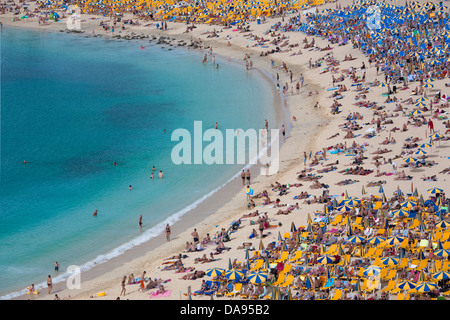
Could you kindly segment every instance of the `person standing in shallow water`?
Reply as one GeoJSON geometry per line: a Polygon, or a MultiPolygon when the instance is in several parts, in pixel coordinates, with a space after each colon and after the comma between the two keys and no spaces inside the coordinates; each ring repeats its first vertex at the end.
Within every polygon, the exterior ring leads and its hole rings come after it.
{"type": "Polygon", "coordinates": [[[244,170],[242,170],[241,175],[242,180],[242,184],[245,185],[245,183],[246,175],[244,170]]]}

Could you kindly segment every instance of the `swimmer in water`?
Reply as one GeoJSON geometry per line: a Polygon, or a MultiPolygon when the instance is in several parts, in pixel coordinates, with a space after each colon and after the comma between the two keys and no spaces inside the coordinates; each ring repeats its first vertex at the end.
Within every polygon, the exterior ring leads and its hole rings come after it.
{"type": "Polygon", "coordinates": [[[152,171],[151,175],[151,179],[155,178],[154,177],[154,173],[152,171]]]}
{"type": "Polygon", "coordinates": [[[216,122],[215,125],[215,129],[218,129],[218,122],[216,122]]]}
{"type": "Polygon", "coordinates": [[[152,168],[152,171],[155,171],[156,169],[154,165],[152,168]]]}
{"type": "Polygon", "coordinates": [[[159,175],[158,173],[159,178],[163,178],[164,176],[161,170],[160,169],[159,175]]]}
{"type": "Polygon", "coordinates": [[[93,216],[97,216],[98,210],[95,210],[93,214],[93,216]]]}
{"type": "Polygon", "coordinates": [[[116,166],[117,166],[117,162],[114,162],[113,165],[116,166]]]}
{"type": "Polygon", "coordinates": [[[132,190],[132,185],[129,185],[129,190],[132,190]]]}

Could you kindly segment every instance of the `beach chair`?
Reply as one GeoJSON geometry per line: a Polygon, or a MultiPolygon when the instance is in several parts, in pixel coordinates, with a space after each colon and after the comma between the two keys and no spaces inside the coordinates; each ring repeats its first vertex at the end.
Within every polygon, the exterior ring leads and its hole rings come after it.
{"type": "Polygon", "coordinates": [[[291,237],[291,236],[290,232],[285,233],[283,235],[284,239],[290,239],[291,237]]]}
{"type": "Polygon", "coordinates": [[[303,255],[303,251],[299,250],[298,250],[293,257],[288,260],[290,262],[294,262],[300,259],[301,259],[302,255],[303,255]]]}
{"type": "Polygon", "coordinates": [[[447,272],[449,269],[449,267],[450,261],[446,260],[448,261],[444,261],[442,268],[441,266],[441,271],[443,271],[447,272]]]}
{"type": "Polygon", "coordinates": [[[322,290],[329,289],[333,287],[335,278],[329,278],[325,284],[323,284],[325,285],[321,287],[322,290]]]}
{"type": "MultiPolygon", "coordinates": [[[[445,248],[446,250],[450,249],[450,242],[446,241],[448,242],[443,242],[442,245],[444,250],[445,248]]],[[[442,240],[440,241],[442,242],[442,240]]]]}
{"type": "Polygon", "coordinates": [[[369,249],[363,257],[364,258],[368,258],[375,254],[376,250],[376,248],[374,247],[370,247],[369,249]]]}
{"type": "Polygon", "coordinates": [[[397,300],[405,300],[405,294],[403,293],[398,293],[396,299],[397,300]]]}
{"type": "Polygon", "coordinates": [[[341,289],[336,289],[333,296],[330,300],[340,300],[342,296],[343,292],[341,289]]]}
{"type": "Polygon", "coordinates": [[[409,270],[416,269],[419,264],[419,259],[415,259],[411,260],[408,268],[407,269],[409,270]]]}
{"type": "Polygon", "coordinates": [[[416,269],[422,270],[421,269],[427,268],[428,263],[428,259],[423,259],[419,261],[419,264],[416,269]]]}
{"type": "Polygon", "coordinates": [[[277,262],[276,263],[285,261],[288,257],[289,255],[289,251],[283,251],[279,259],[278,259],[273,262],[277,262]]]}
{"type": "Polygon", "coordinates": [[[380,290],[380,292],[389,292],[393,290],[393,288],[394,290],[397,284],[395,280],[390,280],[387,285],[387,286],[380,290]]]}
{"type": "Polygon", "coordinates": [[[450,237],[450,232],[446,231],[448,232],[444,232],[442,238],[440,239],[442,243],[443,242],[448,241],[450,237]]]}
{"type": "Polygon", "coordinates": [[[323,253],[326,254],[331,255],[338,249],[338,245],[336,244],[332,244],[329,249],[325,252],[323,253]]]}
{"type": "Polygon", "coordinates": [[[443,265],[443,261],[441,260],[434,260],[435,266],[437,271],[442,271],[441,269],[443,265]]]}
{"type": "Polygon", "coordinates": [[[242,289],[242,283],[238,282],[234,285],[233,291],[227,293],[224,295],[228,297],[232,296],[231,297],[235,296],[240,293],[240,292],[242,289]]]}
{"type": "MultiPolygon", "coordinates": [[[[234,284],[230,283],[226,286],[228,291],[229,292],[233,291],[233,285],[234,284]]],[[[220,297],[225,295],[225,293],[217,292],[215,293],[216,297],[220,297]]]]}
{"type": "Polygon", "coordinates": [[[376,235],[381,236],[385,234],[386,230],[384,228],[380,228],[380,230],[379,228],[376,235]]]}
{"type": "Polygon", "coordinates": [[[396,277],[397,275],[397,270],[395,269],[390,269],[388,273],[384,278],[383,280],[390,281],[396,277]]]}
{"type": "Polygon", "coordinates": [[[283,283],[284,283],[286,276],[285,274],[279,274],[277,279],[274,283],[270,284],[273,286],[277,286],[283,283]]]}
{"type": "Polygon", "coordinates": [[[409,259],[407,258],[402,258],[400,262],[396,267],[398,269],[400,269],[407,268],[407,267],[409,263],[409,259]]]}
{"type": "Polygon", "coordinates": [[[437,241],[436,242],[442,238],[443,234],[443,232],[441,231],[436,231],[433,237],[433,241],[437,241]]]}
{"type": "Polygon", "coordinates": [[[283,270],[279,272],[279,276],[281,274],[285,274],[289,273],[290,269],[291,271],[292,265],[288,264],[285,264],[283,270]]]}
{"type": "Polygon", "coordinates": [[[292,275],[288,275],[286,278],[284,283],[279,286],[282,287],[287,287],[291,285],[294,279],[294,276],[292,275]]]}
{"type": "Polygon", "coordinates": [[[369,286],[371,281],[366,278],[365,277],[363,283],[361,287],[361,291],[365,291],[367,290],[369,286]]]}
{"type": "Polygon", "coordinates": [[[264,260],[262,259],[258,259],[257,261],[256,259],[254,266],[248,271],[256,271],[260,269],[263,265],[264,264],[264,260]]]}
{"type": "Polygon", "coordinates": [[[362,219],[362,217],[356,217],[354,224],[357,225],[361,225],[362,219]]]}
{"type": "Polygon", "coordinates": [[[341,223],[342,221],[343,216],[341,214],[337,214],[335,218],[330,224],[331,225],[335,226],[341,223]]]}
{"type": "Polygon", "coordinates": [[[418,219],[414,219],[412,223],[409,227],[409,229],[413,229],[418,227],[420,225],[420,221],[418,219]]]}

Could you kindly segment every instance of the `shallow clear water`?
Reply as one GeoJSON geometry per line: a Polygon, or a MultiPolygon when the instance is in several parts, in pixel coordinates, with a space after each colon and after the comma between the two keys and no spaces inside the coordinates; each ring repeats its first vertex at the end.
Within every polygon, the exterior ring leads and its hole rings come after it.
{"type": "Polygon", "coordinates": [[[88,268],[95,262],[105,261],[127,249],[160,233],[167,222],[178,219],[205,195],[223,185],[240,169],[240,165],[174,165],[171,159],[171,150],[178,143],[171,141],[171,133],[178,128],[193,130],[194,121],[203,121],[203,131],[219,123],[219,130],[261,128],[266,118],[270,121],[274,118],[272,107],[274,97],[268,81],[255,72],[246,72],[244,67],[216,57],[219,71],[210,63],[202,64],[203,53],[177,48],[170,50],[144,42],[120,41],[66,34],[4,28],[1,45],[1,141],[0,206],[0,295],[22,289],[31,283],[42,283],[53,270],[54,261],[58,261],[64,270],[69,265],[83,265],[88,268]],[[141,232],[137,226],[140,213],[145,223],[141,232]],[[156,166],[155,179],[150,179],[151,167],[156,166]],[[156,177],[160,169],[166,174],[162,180],[156,177]],[[98,217],[91,216],[98,208],[98,217]]]}

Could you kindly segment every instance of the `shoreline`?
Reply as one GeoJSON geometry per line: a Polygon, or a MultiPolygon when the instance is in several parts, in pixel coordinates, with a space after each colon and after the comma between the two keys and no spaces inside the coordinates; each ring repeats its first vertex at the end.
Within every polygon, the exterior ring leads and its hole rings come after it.
{"type": "MultiPolygon", "coordinates": [[[[242,188],[239,177],[237,175],[230,181],[218,189],[227,195],[212,195],[203,201],[195,208],[184,214],[172,227],[172,232],[177,235],[176,238],[183,238],[182,236],[188,226],[200,230],[202,224],[204,226],[207,220],[212,220],[208,226],[201,228],[207,230],[216,225],[221,225],[230,219],[236,214],[242,210],[237,202],[245,201],[245,197],[241,196],[242,188]],[[225,217],[221,216],[223,221],[218,222],[210,216],[206,216],[206,211],[213,212],[212,216],[218,216],[219,208],[224,204],[233,208],[237,212],[231,213],[225,217]],[[215,203],[219,198],[222,203],[215,203]],[[214,210],[209,206],[214,203],[214,210]]],[[[82,281],[94,281],[102,275],[107,270],[112,270],[114,274],[125,268],[126,265],[134,265],[141,264],[143,259],[141,256],[145,254],[153,259],[160,259],[167,255],[167,250],[158,249],[166,243],[163,232],[161,234],[149,240],[142,244],[130,249],[125,252],[82,273],[82,281]],[[131,263],[124,263],[131,259],[131,263]],[[164,250],[164,254],[158,252],[164,250]]],[[[289,118],[289,106],[285,99],[274,89],[274,100],[281,100],[274,109],[279,125],[282,121],[283,116],[285,120],[289,118]],[[281,112],[276,107],[281,107],[281,112]]],[[[254,67],[255,71],[259,72],[268,82],[274,83],[273,78],[270,80],[270,69],[262,70],[263,65],[261,64],[254,67]]],[[[53,292],[64,296],[64,281],[54,284],[53,292]]],[[[225,51],[225,53],[236,55],[245,53],[245,49],[241,48],[225,51]]],[[[176,247],[172,246],[170,252],[174,254],[178,252],[182,249],[183,243],[180,242],[176,247]]],[[[68,293],[69,297],[77,299],[77,296],[83,294],[81,289],[80,293],[68,293]]],[[[58,32],[58,30],[43,29],[39,27],[30,27],[41,31],[58,32]]],[[[22,299],[31,297],[24,294],[11,299],[22,299]]],[[[17,26],[12,23],[12,28],[21,28],[28,29],[28,26],[17,26]]],[[[219,56],[226,57],[221,51],[214,53],[219,56]]],[[[238,63],[237,57],[232,57],[231,62],[238,63]]],[[[216,42],[212,45],[215,49],[221,45],[216,42]]],[[[172,34],[170,35],[178,40],[187,38],[182,37],[178,39],[176,35],[172,34]]],[[[288,136],[292,128],[289,124],[287,127],[288,136]]],[[[162,35],[157,31],[156,33],[150,32],[149,35],[162,35]]],[[[80,33],[79,36],[93,36],[80,33]]],[[[116,40],[116,39],[104,37],[109,40],[116,40]]],[[[45,298],[42,296],[36,298],[40,299],[45,298]]],[[[254,180],[258,180],[259,176],[254,178],[254,180]]],[[[201,52],[205,51],[202,47],[201,52]]]]}

